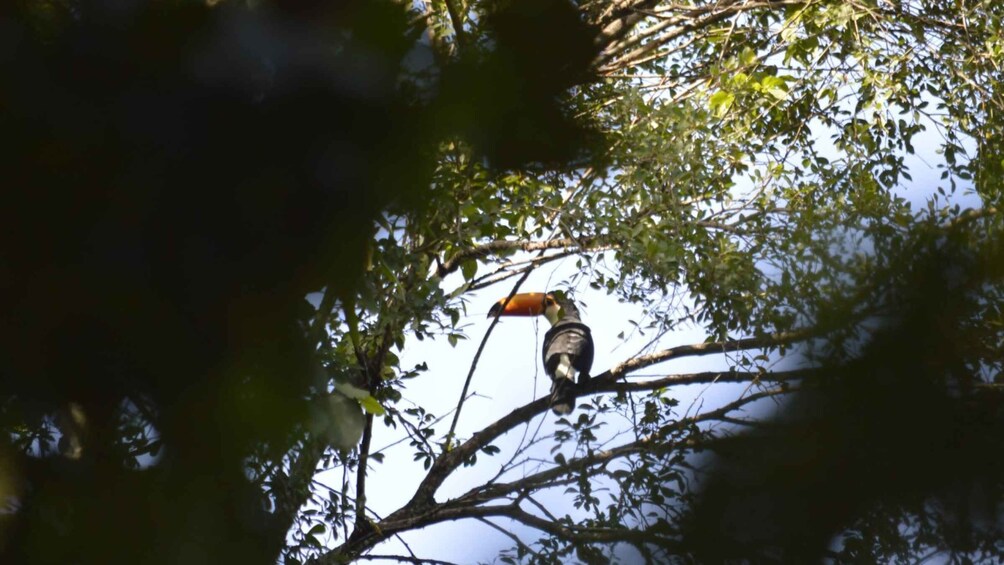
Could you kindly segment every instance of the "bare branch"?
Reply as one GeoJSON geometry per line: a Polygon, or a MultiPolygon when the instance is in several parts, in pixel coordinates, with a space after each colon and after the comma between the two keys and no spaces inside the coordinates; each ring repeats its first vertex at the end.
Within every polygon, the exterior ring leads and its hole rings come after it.
{"type": "MultiPolygon", "coordinates": [[[[446,437],[444,449],[447,453],[452,447],[452,443],[456,426],[457,425],[463,404],[467,396],[468,389],[479,360],[487,343],[488,339],[499,320],[502,309],[496,314],[485,334],[479,346],[473,359],[461,393],[455,413],[448,433],[446,437]]],[[[503,309],[512,299],[518,291],[521,286],[527,279],[532,271],[532,269],[527,269],[523,276],[513,287],[503,304],[503,309]]]]}
{"type": "Polygon", "coordinates": [[[455,563],[441,560],[420,558],[411,556],[393,555],[378,555],[370,554],[356,557],[359,559],[374,560],[386,560],[400,562],[414,563],[418,565],[458,565],[455,563]]]}
{"type": "Polygon", "coordinates": [[[468,504],[485,502],[513,494],[558,485],[558,479],[587,468],[605,464],[616,459],[640,452],[662,452],[685,447],[695,447],[699,444],[691,438],[681,443],[668,443],[664,440],[674,433],[698,423],[719,419],[745,405],[770,397],[791,392],[790,388],[775,388],[748,395],[719,408],[691,417],[683,418],[663,427],[656,433],[608,450],[597,451],[585,456],[569,460],[562,465],[536,473],[508,483],[498,483],[476,487],[446,505],[459,503],[468,504]]]}
{"type": "Polygon", "coordinates": [[[547,410],[547,398],[542,398],[516,410],[477,434],[460,447],[441,456],[433,465],[427,478],[410,502],[381,521],[364,536],[348,542],[317,559],[317,563],[339,563],[356,556],[381,540],[404,531],[425,527],[439,522],[469,518],[504,516],[575,541],[589,542],[652,541],[651,532],[635,530],[619,530],[579,527],[550,520],[528,513],[516,504],[481,506],[486,502],[496,501],[509,495],[567,484],[576,480],[573,473],[639,452],[660,452],[698,445],[694,438],[675,443],[665,441],[671,434],[700,422],[716,420],[745,405],[773,396],[790,392],[791,388],[781,387],[751,394],[717,409],[670,423],[651,435],[611,449],[592,453],[510,483],[483,485],[447,502],[437,503],[431,498],[435,490],[452,470],[448,467],[460,450],[480,441],[504,427],[512,428],[512,420],[524,421],[538,411],[547,410]]]}
{"type": "Polygon", "coordinates": [[[617,44],[609,45],[597,63],[600,74],[609,74],[646,61],[661,47],[681,36],[706,28],[722,20],[740,13],[761,9],[775,9],[805,4],[805,0],[766,0],[760,1],[735,0],[731,2],[717,3],[712,6],[696,8],[688,8],[681,15],[663,18],[665,20],[617,44]],[[625,51],[647,40],[652,39],[630,51],[625,51]],[[665,32],[674,26],[678,26],[671,31],[665,32]]]}
{"type": "Polygon", "coordinates": [[[784,382],[804,378],[817,372],[814,368],[779,372],[761,371],[718,371],[670,375],[656,379],[634,382],[604,382],[595,387],[589,386],[582,394],[588,394],[604,392],[635,392],[655,390],[671,386],[696,384],[754,382],[784,382]]]}
{"type": "Polygon", "coordinates": [[[366,526],[365,507],[366,499],[366,481],[369,453],[372,440],[373,417],[373,413],[367,413],[363,435],[359,448],[359,463],[356,481],[356,511],[355,530],[358,531],[366,526]]]}
{"type": "MultiPolygon", "coordinates": [[[[408,504],[421,506],[431,504],[433,496],[449,474],[478,450],[503,434],[547,408],[548,399],[543,397],[514,410],[507,415],[476,433],[467,441],[438,458],[408,504]]],[[[768,347],[789,343],[810,337],[811,332],[801,331],[762,337],[681,346],[633,359],[595,377],[587,390],[601,390],[602,386],[638,369],[679,357],[710,354],[768,347]]]]}
{"type": "Polygon", "coordinates": [[[608,21],[602,28],[595,42],[605,50],[609,45],[628,34],[634,26],[646,17],[645,10],[657,4],[658,0],[646,0],[634,2],[631,0],[611,2],[601,19],[608,21]]]}
{"type": "Polygon", "coordinates": [[[654,353],[633,358],[618,365],[607,371],[593,378],[598,381],[615,380],[639,369],[682,357],[699,356],[754,349],[774,347],[805,340],[814,336],[816,332],[807,330],[796,330],[796,331],[773,334],[761,337],[755,337],[717,342],[709,342],[675,347],[654,353]]]}
{"type": "MultiPolygon", "coordinates": [[[[578,251],[567,250],[547,255],[538,255],[528,260],[508,262],[497,267],[494,272],[476,278],[469,282],[466,291],[473,291],[489,287],[495,284],[522,274],[527,270],[535,269],[545,264],[578,254],[578,251]],[[507,270],[515,266],[516,270],[507,270]]],[[[615,248],[611,246],[604,246],[592,249],[589,251],[603,251],[615,248]]]]}
{"type": "Polygon", "coordinates": [[[476,519],[501,533],[512,540],[520,548],[527,552],[538,556],[539,554],[523,542],[519,537],[491,521],[486,518],[480,517],[476,519]]]}
{"type": "Polygon", "coordinates": [[[974,221],[987,217],[994,217],[999,213],[996,207],[986,207],[985,208],[973,209],[971,208],[966,210],[950,221],[943,227],[947,230],[951,230],[963,227],[974,221]]]}
{"type": "Polygon", "coordinates": [[[601,528],[583,528],[544,519],[525,511],[518,507],[509,506],[505,515],[524,524],[571,541],[580,542],[615,542],[626,541],[656,544],[663,547],[675,546],[678,542],[650,531],[623,529],[601,528]]]}
{"type": "Polygon", "coordinates": [[[538,251],[552,249],[564,249],[592,244],[596,239],[587,237],[578,239],[563,238],[541,241],[529,241],[497,240],[474,246],[459,252],[450,258],[439,263],[437,267],[437,274],[442,277],[458,270],[464,261],[480,259],[499,252],[516,251],[538,251]]]}

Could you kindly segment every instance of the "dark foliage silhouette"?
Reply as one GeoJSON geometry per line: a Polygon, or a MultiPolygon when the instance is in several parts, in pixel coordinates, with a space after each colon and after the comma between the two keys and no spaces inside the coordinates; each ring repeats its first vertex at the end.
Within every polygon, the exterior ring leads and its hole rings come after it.
{"type": "MultiPolygon", "coordinates": [[[[257,486],[249,483],[241,467],[251,449],[265,447],[279,454],[305,413],[314,346],[305,336],[304,296],[325,287],[339,296],[350,294],[363,270],[376,216],[392,205],[420,211],[437,141],[449,132],[476,131],[478,121],[499,122],[494,112],[526,111],[526,131],[549,130],[549,138],[524,151],[513,150],[522,134],[495,127],[477,141],[485,158],[498,166],[570,158],[579,152],[571,138],[582,129],[564,116],[555,94],[572,83],[590,57],[574,53],[550,83],[513,50],[511,33],[455,68],[438,70],[443,82],[421,97],[399,87],[407,56],[421,42],[395,2],[274,2],[248,9],[240,3],[69,1],[48,3],[12,2],[0,9],[0,171],[5,189],[0,214],[0,337],[3,341],[0,381],[5,424],[49,417],[74,405],[83,416],[80,459],[65,458],[41,447],[2,445],[5,484],[16,508],[3,517],[0,559],[5,562],[274,563],[290,524],[275,519],[257,486]],[[131,469],[118,424],[124,411],[141,412],[161,437],[157,462],[144,470],[131,469]],[[542,90],[506,89],[504,103],[489,95],[494,84],[532,83],[542,90]]],[[[587,33],[570,12],[560,10],[547,23],[580,36],[587,33]]],[[[513,3],[514,17],[530,3],[513,3]]]]}

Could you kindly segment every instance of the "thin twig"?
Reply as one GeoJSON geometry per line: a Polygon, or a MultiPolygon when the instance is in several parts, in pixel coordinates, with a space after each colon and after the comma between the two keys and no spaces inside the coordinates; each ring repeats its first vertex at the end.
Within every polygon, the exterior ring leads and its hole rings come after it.
{"type": "Polygon", "coordinates": [[[498,531],[509,538],[521,548],[527,552],[539,557],[539,553],[535,551],[527,545],[514,534],[504,529],[488,519],[483,517],[478,517],[477,520],[498,531]]]}
{"type": "MultiPolygon", "coordinates": [[[[494,328],[498,323],[501,312],[512,299],[518,291],[521,286],[527,279],[532,270],[528,269],[514,286],[504,302],[502,307],[493,319],[480,344],[472,362],[462,390],[460,398],[448,433],[446,437],[444,448],[444,452],[450,451],[456,428],[462,408],[464,402],[474,373],[481,355],[494,328]]],[[[539,253],[543,253],[542,249],[539,253]]]]}
{"type": "Polygon", "coordinates": [[[584,250],[596,241],[596,238],[562,238],[542,241],[524,241],[502,240],[491,241],[465,249],[438,264],[436,273],[443,277],[459,269],[461,264],[466,261],[480,259],[496,253],[510,251],[538,251],[544,249],[562,249],[574,247],[584,250]]]}
{"type": "Polygon", "coordinates": [[[356,559],[379,560],[386,560],[413,563],[419,565],[459,565],[453,562],[438,560],[396,555],[376,555],[370,554],[357,556],[356,559]]]}
{"type": "Polygon", "coordinates": [[[361,443],[359,449],[359,465],[356,482],[356,520],[355,529],[359,530],[365,522],[365,506],[366,494],[365,494],[369,449],[372,438],[373,417],[373,413],[366,413],[366,422],[361,443]]]}

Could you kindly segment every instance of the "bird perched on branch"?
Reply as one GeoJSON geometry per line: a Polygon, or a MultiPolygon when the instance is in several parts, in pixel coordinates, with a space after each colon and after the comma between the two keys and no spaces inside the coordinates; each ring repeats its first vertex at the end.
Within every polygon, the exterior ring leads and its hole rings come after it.
{"type": "Polygon", "coordinates": [[[545,370],[552,381],[550,405],[556,415],[567,415],[573,410],[579,386],[587,384],[594,355],[594,346],[589,327],[582,323],[579,312],[573,301],[562,290],[546,293],[533,292],[516,294],[507,302],[501,298],[490,310],[488,316],[535,316],[542,315],[551,323],[551,328],[546,332],[542,350],[542,357],[545,370]]]}

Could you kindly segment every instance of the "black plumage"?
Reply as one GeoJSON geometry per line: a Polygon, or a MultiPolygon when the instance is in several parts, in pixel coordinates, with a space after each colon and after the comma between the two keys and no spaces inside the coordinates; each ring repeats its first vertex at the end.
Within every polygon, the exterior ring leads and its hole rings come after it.
{"type": "Polygon", "coordinates": [[[578,310],[572,302],[562,297],[555,297],[555,304],[558,309],[556,320],[545,335],[542,351],[542,357],[545,370],[552,380],[550,408],[558,415],[566,415],[573,410],[579,386],[583,386],[588,382],[594,355],[594,345],[589,327],[582,323],[578,310]],[[578,384],[574,383],[577,374],[578,384]]]}

